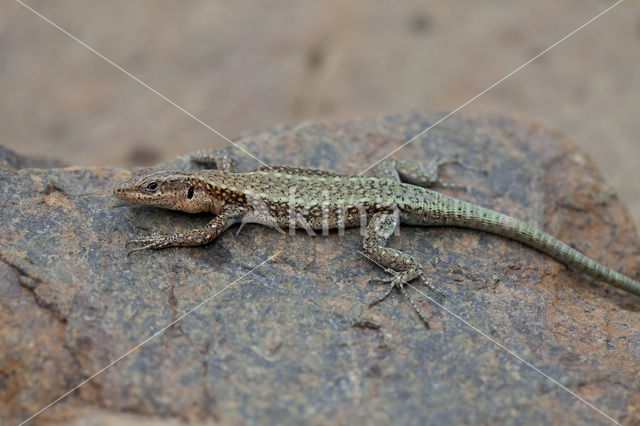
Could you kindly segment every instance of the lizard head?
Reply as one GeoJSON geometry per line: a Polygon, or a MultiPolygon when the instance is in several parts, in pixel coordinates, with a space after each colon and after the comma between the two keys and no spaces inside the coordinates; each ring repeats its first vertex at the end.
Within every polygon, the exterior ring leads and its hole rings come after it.
{"type": "Polygon", "coordinates": [[[116,186],[113,191],[114,195],[124,201],[192,213],[205,212],[218,212],[220,208],[216,200],[206,196],[203,191],[201,181],[195,176],[193,171],[179,171],[147,169],[139,172],[128,180],[116,186]]]}

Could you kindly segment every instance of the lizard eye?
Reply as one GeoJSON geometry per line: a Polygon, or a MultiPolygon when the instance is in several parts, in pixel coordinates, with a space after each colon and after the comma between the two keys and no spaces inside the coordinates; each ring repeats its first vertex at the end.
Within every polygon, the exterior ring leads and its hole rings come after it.
{"type": "Polygon", "coordinates": [[[157,190],[158,189],[158,185],[157,182],[150,182],[146,187],[146,189],[153,192],[157,190]]]}
{"type": "Polygon", "coordinates": [[[190,186],[188,190],[187,198],[190,199],[192,199],[194,195],[194,187],[192,186],[190,186]]]}

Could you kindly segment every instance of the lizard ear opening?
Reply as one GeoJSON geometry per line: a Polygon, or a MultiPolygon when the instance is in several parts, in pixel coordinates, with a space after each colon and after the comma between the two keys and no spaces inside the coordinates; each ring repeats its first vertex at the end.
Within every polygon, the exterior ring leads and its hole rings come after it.
{"type": "Polygon", "coordinates": [[[188,190],[187,197],[188,199],[192,199],[194,195],[194,187],[192,186],[190,186],[188,190]]]}

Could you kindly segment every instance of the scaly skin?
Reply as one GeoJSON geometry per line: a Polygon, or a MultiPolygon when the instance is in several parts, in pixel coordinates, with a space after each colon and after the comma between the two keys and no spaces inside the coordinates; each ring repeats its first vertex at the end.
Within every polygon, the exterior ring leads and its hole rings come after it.
{"type": "Polygon", "coordinates": [[[344,176],[325,171],[282,166],[262,167],[251,172],[234,172],[232,160],[226,152],[203,150],[182,157],[192,161],[218,164],[220,170],[177,170],[149,169],[139,173],[113,190],[121,200],[188,212],[213,212],[216,216],[205,228],[167,236],[151,236],[130,241],[141,246],[131,251],[178,246],[195,246],[209,243],[234,223],[259,223],[279,228],[303,228],[309,232],[366,225],[363,241],[363,250],[370,259],[383,266],[392,274],[390,290],[396,286],[404,291],[404,284],[418,278],[431,288],[436,289],[423,277],[423,270],[416,258],[385,245],[399,223],[424,226],[455,226],[485,231],[521,242],[540,251],[569,266],[640,297],[640,283],[602,265],[548,234],[506,215],[426,189],[434,185],[457,186],[438,181],[438,169],[442,164],[461,163],[453,159],[435,160],[424,169],[400,160],[384,160],[375,170],[376,177],[344,176]]]}

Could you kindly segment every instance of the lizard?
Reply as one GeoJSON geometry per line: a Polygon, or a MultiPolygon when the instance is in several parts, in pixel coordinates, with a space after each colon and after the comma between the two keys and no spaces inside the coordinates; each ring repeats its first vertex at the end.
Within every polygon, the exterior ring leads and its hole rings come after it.
{"type": "Polygon", "coordinates": [[[454,183],[444,182],[439,179],[439,168],[447,164],[457,164],[468,169],[477,170],[454,158],[435,158],[424,168],[406,161],[388,158],[377,164],[372,177],[342,175],[330,171],[284,166],[264,166],[248,172],[235,172],[233,159],[227,151],[201,150],[181,156],[183,160],[204,164],[216,164],[216,169],[166,169],[162,167],[142,170],[113,189],[114,195],[124,201],[192,213],[209,212],[215,215],[203,228],[167,235],[150,235],[129,241],[127,245],[138,245],[129,254],[140,250],[182,246],[198,246],[208,244],[236,223],[258,223],[274,227],[280,230],[301,228],[312,234],[316,231],[360,226],[364,228],[362,246],[364,254],[391,275],[385,282],[390,284],[382,297],[372,302],[370,306],[384,300],[395,287],[402,291],[427,327],[428,323],[406,291],[405,285],[418,279],[434,292],[442,294],[425,276],[425,271],[416,257],[387,246],[388,240],[400,224],[424,226],[453,226],[483,231],[518,241],[594,278],[610,284],[636,296],[640,296],[640,283],[599,263],[549,234],[505,214],[446,195],[431,188],[437,185],[448,187],[462,187],[454,183]]]}

